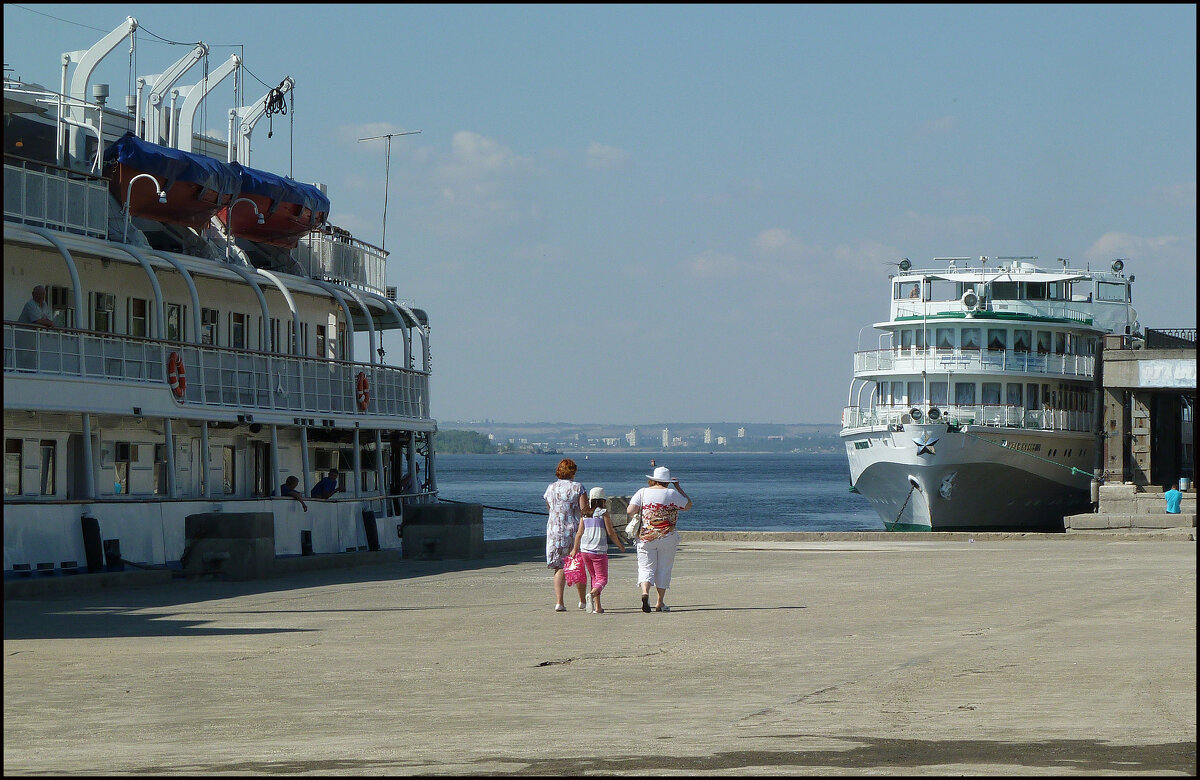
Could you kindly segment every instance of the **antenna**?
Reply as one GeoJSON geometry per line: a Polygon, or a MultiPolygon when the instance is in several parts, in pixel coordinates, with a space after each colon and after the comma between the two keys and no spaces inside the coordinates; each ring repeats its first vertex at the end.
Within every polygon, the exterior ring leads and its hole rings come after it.
{"type": "Polygon", "coordinates": [[[386,249],[386,217],[388,197],[388,191],[390,172],[390,146],[392,137],[418,134],[422,131],[410,131],[393,133],[377,136],[358,139],[358,142],[373,140],[377,140],[381,138],[386,139],[385,164],[385,189],[382,230],[381,249],[386,249]]]}

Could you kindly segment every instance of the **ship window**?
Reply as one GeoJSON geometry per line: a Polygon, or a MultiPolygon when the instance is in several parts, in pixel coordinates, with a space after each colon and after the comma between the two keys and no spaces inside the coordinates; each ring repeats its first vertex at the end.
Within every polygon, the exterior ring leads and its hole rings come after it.
{"type": "Polygon", "coordinates": [[[938,327],[935,332],[936,338],[936,345],[937,349],[953,350],[954,346],[954,328],[948,328],[938,327]]]}
{"type": "Polygon", "coordinates": [[[901,405],[904,403],[903,392],[903,382],[892,382],[891,385],[892,392],[891,403],[897,405],[901,405]]]}
{"type": "Polygon", "coordinates": [[[930,403],[933,405],[945,405],[947,401],[948,383],[944,381],[935,381],[929,383],[930,403]]]}
{"type": "Polygon", "coordinates": [[[922,404],[924,399],[923,396],[923,383],[919,381],[912,381],[907,383],[908,393],[908,403],[915,405],[922,404]]]}
{"type": "Polygon", "coordinates": [[[988,328],[988,350],[1005,350],[1007,347],[1007,329],[998,329],[988,328]]]}
{"type": "Polygon", "coordinates": [[[74,328],[74,314],[73,297],[71,288],[59,286],[50,286],[47,291],[48,297],[48,302],[52,312],[52,319],[57,327],[64,328],[74,328]]]}
{"type": "Polygon", "coordinates": [[[1097,291],[1096,296],[1098,301],[1124,302],[1128,300],[1127,295],[1127,286],[1123,283],[1099,282],[1097,285],[1097,291]]]}
{"type": "Polygon", "coordinates": [[[229,315],[230,327],[230,342],[229,346],[233,348],[246,349],[246,315],[241,313],[232,313],[229,315]]]}
{"type": "Polygon", "coordinates": [[[910,329],[903,329],[901,332],[901,348],[908,351],[913,345],[913,331],[910,329]]]}
{"type": "Polygon", "coordinates": [[[973,382],[955,382],[955,404],[959,406],[969,406],[975,404],[975,391],[976,387],[973,382]]]}
{"type": "Polygon", "coordinates": [[[1054,332],[1054,353],[1060,355],[1064,354],[1066,350],[1065,345],[1066,338],[1064,333],[1060,332],[1054,332]]]}
{"type": "Polygon", "coordinates": [[[983,405],[999,405],[1001,401],[1001,383],[997,382],[984,382],[982,385],[982,393],[981,397],[983,405]]]}
{"type": "Polygon", "coordinates": [[[300,342],[298,352],[305,355],[309,355],[308,346],[309,324],[306,322],[300,322],[300,342]]]}
{"type": "Polygon", "coordinates": [[[1035,411],[1038,407],[1038,383],[1026,383],[1026,391],[1025,408],[1030,411],[1035,411]]]}
{"type": "Polygon", "coordinates": [[[114,473],[114,494],[129,494],[129,471],[130,463],[138,461],[138,445],[128,442],[116,441],[114,445],[113,469],[114,473]]]}
{"type": "Polygon", "coordinates": [[[338,323],[337,328],[337,342],[335,347],[337,359],[348,360],[348,349],[346,343],[346,327],[345,323],[338,323]]]}
{"type": "Polygon", "coordinates": [[[919,281],[913,281],[911,282],[896,282],[894,286],[896,299],[920,299],[921,295],[919,281]]]}
{"type": "Polygon", "coordinates": [[[56,456],[57,444],[56,440],[40,440],[41,467],[40,480],[40,495],[56,495],[56,480],[57,460],[56,456]]]}
{"type": "Polygon", "coordinates": [[[1037,345],[1036,349],[1038,354],[1048,354],[1051,350],[1051,333],[1048,331],[1037,331],[1037,345]]]}
{"type": "Polygon", "coordinates": [[[991,295],[993,299],[1002,300],[1014,300],[1018,298],[1018,282],[993,282],[991,286],[991,295]]]}
{"type": "Polygon", "coordinates": [[[236,452],[234,446],[227,445],[222,447],[223,485],[222,489],[224,494],[229,495],[235,494],[236,486],[236,477],[235,473],[236,459],[236,452]]]}
{"type": "Polygon", "coordinates": [[[1023,405],[1022,396],[1022,385],[1019,383],[1008,383],[1006,386],[1006,396],[1005,403],[1009,406],[1019,407],[1023,405]]]}
{"type": "Polygon", "coordinates": [[[916,328],[915,335],[915,345],[918,350],[923,350],[926,346],[926,335],[927,331],[925,327],[916,328]]]}
{"type": "Polygon", "coordinates": [[[315,346],[316,356],[320,358],[330,358],[332,355],[327,354],[326,331],[326,326],[317,324],[315,332],[315,346]]]}
{"type": "Polygon", "coordinates": [[[127,332],[129,336],[145,337],[149,335],[150,326],[148,304],[146,299],[132,298],[128,298],[127,320],[127,332]]]}
{"type": "Polygon", "coordinates": [[[252,496],[268,496],[273,490],[270,477],[270,460],[269,445],[266,441],[250,441],[251,446],[252,466],[252,475],[254,482],[252,488],[252,496]]]}
{"type": "Polygon", "coordinates": [[[1047,297],[1047,284],[1043,282],[1021,282],[1023,288],[1022,299],[1031,300],[1045,300],[1047,297]]]}
{"type": "Polygon", "coordinates": [[[164,495],[168,492],[167,487],[166,448],[167,444],[154,444],[154,451],[153,475],[154,489],[154,493],[158,495],[164,495]]]}
{"type": "Polygon", "coordinates": [[[1059,282],[1054,282],[1049,284],[1049,298],[1052,300],[1069,300],[1069,284],[1066,282],[1059,282]]]}
{"type": "Polygon", "coordinates": [[[115,295],[97,292],[92,294],[92,330],[99,332],[110,333],[114,332],[113,314],[115,307],[115,295]]]}
{"type": "Polygon", "coordinates": [[[216,345],[219,334],[219,314],[218,310],[209,308],[201,308],[201,325],[202,329],[201,340],[201,344],[216,345]]]}
{"type": "Polygon", "coordinates": [[[935,301],[952,301],[956,300],[961,296],[956,294],[956,287],[955,283],[944,279],[934,279],[929,286],[929,299],[935,301]]]}
{"type": "Polygon", "coordinates": [[[165,335],[167,340],[172,341],[180,342],[184,341],[184,319],[186,315],[186,308],[180,304],[167,303],[164,308],[165,324],[165,335]]]}
{"type": "Polygon", "coordinates": [[[22,440],[13,438],[5,439],[4,470],[4,495],[20,495],[22,490],[22,440]]]}
{"type": "Polygon", "coordinates": [[[980,349],[981,328],[963,328],[961,332],[961,349],[971,349],[976,350],[980,349]]]}
{"type": "Polygon", "coordinates": [[[1030,352],[1032,331],[1024,329],[1016,329],[1014,332],[1013,346],[1015,352],[1030,352]]]}

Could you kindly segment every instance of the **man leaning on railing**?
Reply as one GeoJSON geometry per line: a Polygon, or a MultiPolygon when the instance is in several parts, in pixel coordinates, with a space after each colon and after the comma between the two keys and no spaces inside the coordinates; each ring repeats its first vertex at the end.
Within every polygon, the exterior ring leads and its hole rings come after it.
{"type": "Polygon", "coordinates": [[[53,313],[46,304],[46,291],[43,286],[39,285],[33,288],[32,297],[25,305],[18,319],[18,322],[38,325],[54,329],[56,326],[52,320],[53,313]]]}

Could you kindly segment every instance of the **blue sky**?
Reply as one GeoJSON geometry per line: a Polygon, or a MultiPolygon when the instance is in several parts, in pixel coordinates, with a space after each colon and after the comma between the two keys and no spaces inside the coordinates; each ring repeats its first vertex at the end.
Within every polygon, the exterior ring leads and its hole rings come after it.
{"type": "MultiPolygon", "coordinates": [[[[297,83],[292,114],[255,128],[251,165],[330,186],[331,220],[373,244],[381,242],[384,142],[356,143],[360,137],[417,129],[421,134],[393,139],[387,221],[390,284],[432,318],[433,415],[442,420],[554,421],[587,423],[719,422],[834,423],[841,418],[860,329],[887,317],[888,261],[958,255],[1065,257],[1080,267],[1126,257],[1144,327],[1196,327],[1196,9],[1194,5],[810,6],[4,5],[4,65],[25,80],[58,87],[60,52],[87,48],[130,15],[138,19],[137,73],[157,74],[187,50],[152,38],[209,43],[213,69],[242,43],[249,77],[247,103],[290,74],[297,83]]],[[[93,80],[107,82],[118,105],[129,81],[128,50],[107,57],[93,80]]],[[[209,99],[207,126],[223,137],[232,88],[227,81],[209,99]]],[[[860,346],[876,343],[868,326],[860,346]]]]}

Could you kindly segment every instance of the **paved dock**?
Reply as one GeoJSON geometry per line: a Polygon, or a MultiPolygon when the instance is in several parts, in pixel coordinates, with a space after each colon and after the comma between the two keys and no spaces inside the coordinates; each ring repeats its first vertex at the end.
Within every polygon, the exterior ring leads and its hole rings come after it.
{"type": "Polygon", "coordinates": [[[680,549],[666,613],[643,614],[634,590],[635,556],[613,555],[604,615],[554,611],[550,578],[537,549],[500,552],[475,561],[411,561],[385,556],[369,566],[306,572],[254,582],[176,581],[148,587],[6,599],[4,622],[4,774],[551,774],[1196,775],[1196,544],[1178,537],[948,535],[925,539],[877,534],[862,538],[688,537],[680,549]]]}

